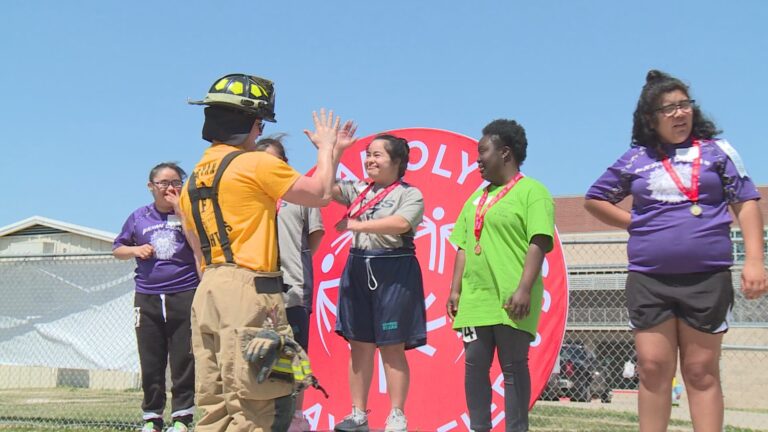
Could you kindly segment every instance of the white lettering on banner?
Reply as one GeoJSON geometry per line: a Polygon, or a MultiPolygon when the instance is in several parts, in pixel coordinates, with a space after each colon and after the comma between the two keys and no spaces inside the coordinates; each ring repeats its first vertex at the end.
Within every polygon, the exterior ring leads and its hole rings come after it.
{"type": "Polygon", "coordinates": [[[464,150],[461,153],[462,156],[461,171],[459,178],[457,180],[457,184],[463,184],[469,174],[476,170],[477,170],[478,165],[476,161],[469,163],[469,156],[464,150]]]}
{"type": "MultiPolygon", "coordinates": [[[[418,171],[425,167],[429,161],[430,155],[429,149],[425,143],[421,141],[415,140],[409,142],[409,147],[413,150],[414,148],[419,150],[419,156],[418,160],[408,163],[407,170],[413,172],[418,171]]],[[[432,173],[449,179],[453,177],[453,172],[443,167],[443,161],[446,155],[446,151],[449,147],[445,144],[441,144],[438,148],[437,154],[431,168],[432,173]]],[[[470,161],[470,155],[465,151],[461,149],[461,160],[459,176],[456,180],[457,184],[462,185],[471,173],[477,170],[478,165],[476,161],[470,161]]],[[[346,179],[358,181],[360,178],[344,164],[340,163],[337,170],[337,178],[346,179]]],[[[366,151],[360,151],[361,170],[362,174],[366,172],[365,165],[366,155],[366,151]]],[[[412,153],[411,160],[414,157],[412,153]]]]}
{"type": "MultiPolygon", "coordinates": [[[[307,420],[311,427],[311,430],[319,430],[323,429],[320,425],[321,418],[323,410],[323,406],[319,403],[317,403],[303,411],[303,414],[307,420]]],[[[329,413],[328,418],[328,424],[327,428],[332,430],[335,425],[335,419],[333,415],[329,413]]]]}
{"type": "Polygon", "coordinates": [[[445,144],[441,144],[439,148],[438,153],[433,166],[432,173],[447,178],[451,178],[452,172],[440,167],[442,163],[445,154],[446,146],[445,144]]]}
{"type": "Polygon", "coordinates": [[[423,142],[419,141],[412,141],[408,143],[411,149],[415,147],[419,149],[421,153],[421,157],[419,161],[415,163],[408,163],[408,170],[413,171],[419,170],[425,166],[428,160],[429,152],[427,146],[423,142]]]}

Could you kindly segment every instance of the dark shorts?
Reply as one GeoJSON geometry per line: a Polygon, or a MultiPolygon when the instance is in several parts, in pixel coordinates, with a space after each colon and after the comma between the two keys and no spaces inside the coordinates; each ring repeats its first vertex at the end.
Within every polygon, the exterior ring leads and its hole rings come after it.
{"type": "Polygon", "coordinates": [[[664,275],[629,272],[626,284],[627,305],[631,327],[640,330],[651,328],[673,317],[677,317],[699,331],[715,334],[727,331],[730,315],[734,302],[732,279],[730,270],[711,272],[664,275]]]}
{"type": "Polygon", "coordinates": [[[293,307],[286,308],[287,319],[292,329],[294,336],[294,340],[308,352],[309,332],[309,314],[307,309],[303,306],[295,306],[293,307]]]}
{"type": "Polygon", "coordinates": [[[426,316],[422,276],[420,266],[412,250],[402,249],[361,250],[352,248],[340,281],[339,296],[337,310],[336,332],[348,340],[386,345],[404,343],[406,349],[412,349],[426,344],[426,316]]]}

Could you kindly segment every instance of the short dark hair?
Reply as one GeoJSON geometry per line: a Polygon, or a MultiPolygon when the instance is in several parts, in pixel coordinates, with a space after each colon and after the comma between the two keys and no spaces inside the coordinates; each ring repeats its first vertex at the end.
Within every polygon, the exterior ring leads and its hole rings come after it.
{"type": "MultiPolygon", "coordinates": [[[[646,82],[642,89],[633,117],[632,144],[660,150],[662,144],[655,129],[654,115],[664,94],[678,90],[690,98],[689,86],[678,79],[666,73],[653,69],[646,74],[646,82]]],[[[698,105],[693,105],[692,135],[697,138],[710,139],[721,133],[713,122],[702,113],[698,105]]]]}
{"type": "Polygon", "coordinates": [[[405,175],[409,161],[409,156],[410,148],[406,139],[389,134],[380,134],[375,137],[374,140],[385,140],[386,142],[385,148],[391,160],[399,160],[398,173],[398,178],[401,178],[405,175]]]}
{"type": "Polygon", "coordinates": [[[499,145],[509,147],[519,168],[527,157],[527,140],[525,130],[520,124],[513,120],[503,119],[498,119],[491,122],[483,128],[482,132],[483,136],[488,136],[495,145],[499,145]]]}
{"type": "Polygon", "coordinates": [[[155,181],[154,180],[157,175],[159,171],[166,168],[174,170],[179,176],[183,181],[186,177],[186,174],[184,170],[178,166],[177,162],[162,162],[153,167],[150,171],[149,176],[149,182],[155,181]]]}
{"type": "Polygon", "coordinates": [[[276,150],[279,155],[280,159],[287,163],[288,159],[286,155],[285,147],[282,141],[288,135],[285,133],[278,133],[258,140],[255,146],[256,151],[266,151],[267,147],[272,147],[276,150]]]}

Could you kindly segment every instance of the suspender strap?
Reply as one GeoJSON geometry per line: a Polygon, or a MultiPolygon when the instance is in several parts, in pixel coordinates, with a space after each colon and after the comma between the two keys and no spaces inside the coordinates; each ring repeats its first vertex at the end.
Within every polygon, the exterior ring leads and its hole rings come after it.
{"type": "Polygon", "coordinates": [[[191,204],[191,210],[200,242],[201,249],[205,259],[206,265],[210,265],[212,261],[211,252],[211,245],[201,217],[201,214],[199,209],[200,201],[205,200],[210,198],[210,187],[205,187],[198,189],[196,185],[196,177],[194,171],[190,176],[188,182],[188,192],[191,204]]]}
{"type": "Polygon", "coordinates": [[[211,200],[219,238],[219,244],[222,249],[226,263],[235,263],[227,230],[227,226],[224,220],[218,197],[219,187],[220,180],[228,166],[234,158],[245,152],[243,151],[235,151],[226,155],[219,164],[215,173],[212,186],[205,186],[198,188],[196,184],[196,177],[194,173],[190,176],[188,184],[188,192],[190,197],[193,217],[200,239],[201,247],[207,265],[211,265],[212,261],[211,246],[210,238],[205,230],[202,220],[199,204],[201,200],[211,200]]]}

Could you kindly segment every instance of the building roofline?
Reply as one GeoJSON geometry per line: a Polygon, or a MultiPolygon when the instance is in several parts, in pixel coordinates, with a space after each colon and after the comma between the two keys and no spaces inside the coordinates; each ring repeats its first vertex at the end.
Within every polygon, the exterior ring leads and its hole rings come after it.
{"type": "Polygon", "coordinates": [[[8,236],[14,233],[36,225],[41,225],[77,234],[112,243],[117,235],[108,231],[104,231],[69,223],[64,222],[36,215],[12,224],[0,228],[0,237],[8,236]]]}

